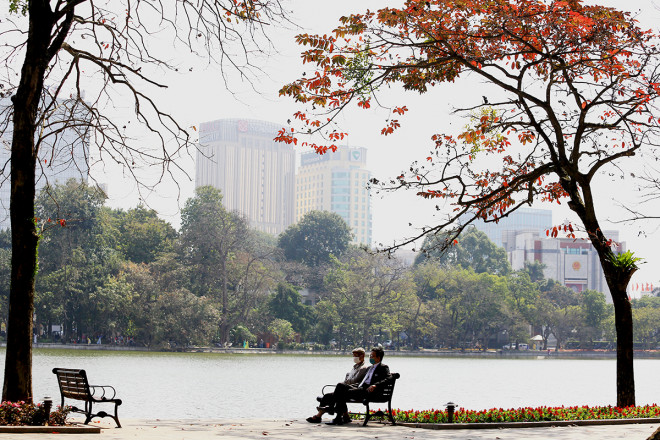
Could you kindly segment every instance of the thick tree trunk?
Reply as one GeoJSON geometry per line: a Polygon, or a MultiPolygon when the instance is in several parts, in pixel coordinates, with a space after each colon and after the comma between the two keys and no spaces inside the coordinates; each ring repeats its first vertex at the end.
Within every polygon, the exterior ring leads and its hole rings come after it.
{"type": "Polygon", "coordinates": [[[29,11],[30,21],[25,58],[16,95],[12,97],[14,114],[12,119],[14,123],[11,158],[11,178],[10,215],[12,234],[12,263],[7,332],[7,343],[2,401],[32,401],[32,341],[34,302],[34,285],[37,268],[37,254],[38,236],[34,216],[36,151],[34,138],[38,107],[43,87],[44,73],[47,66],[48,45],[50,41],[50,31],[52,27],[50,7],[48,1],[29,1],[29,11]]]}
{"type": "Polygon", "coordinates": [[[622,292],[612,292],[612,296],[615,310],[615,324],[617,339],[617,406],[622,407],[635,406],[635,384],[634,380],[633,345],[633,325],[631,304],[624,289],[622,292]]]}
{"type": "Polygon", "coordinates": [[[34,113],[27,108],[31,98],[38,101],[38,97],[22,96],[20,90],[14,98],[14,128],[11,161],[11,185],[10,212],[12,235],[12,263],[7,334],[7,344],[3,393],[3,400],[14,401],[32,401],[31,365],[34,300],[34,285],[37,266],[37,251],[38,237],[34,221],[35,176],[34,141],[34,113]]]}

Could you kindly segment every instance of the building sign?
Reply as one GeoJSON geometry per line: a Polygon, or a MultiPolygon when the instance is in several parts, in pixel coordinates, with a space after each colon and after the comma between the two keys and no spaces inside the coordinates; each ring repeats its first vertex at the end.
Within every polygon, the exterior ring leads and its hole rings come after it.
{"type": "Polygon", "coordinates": [[[244,120],[239,120],[237,123],[237,127],[239,132],[243,132],[244,133],[248,132],[249,128],[248,121],[244,120]]]}
{"type": "Polygon", "coordinates": [[[579,255],[565,254],[564,275],[564,279],[582,280],[588,279],[587,262],[588,255],[579,255]]]}
{"type": "Polygon", "coordinates": [[[332,155],[333,154],[329,152],[324,154],[319,154],[313,152],[309,153],[305,153],[301,155],[301,166],[303,166],[329,161],[332,155]]]}

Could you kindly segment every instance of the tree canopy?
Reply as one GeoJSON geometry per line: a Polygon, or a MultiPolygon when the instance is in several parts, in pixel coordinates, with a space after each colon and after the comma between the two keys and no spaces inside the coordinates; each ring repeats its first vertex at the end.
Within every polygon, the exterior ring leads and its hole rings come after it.
{"type": "Polygon", "coordinates": [[[485,233],[474,228],[470,228],[460,236],[457,244],[448,249],[442,249],[444,238],[429,235],[424,239],[421,252],[416,259],[417,264],[423,262],[425,258],[436,259],[445,265],[449,266],[453,265],[465,268],[473,268],[476,273],[491,273],[505,275],[509,273],[511,269],[504,249],[495,245],[485,233]]]}
{"type": "Polygon", "coordinates": [[[327,211],[310,211],[297,223],[290,226],[278,237],[278,246],[283,249],[286,258],[302,262],[310,266],[317,266],[324,263],[329,263],[331,255],[339,256],[347,249],[352,237],[351,230],[342,217],[335,213],[327,211]]]}
{"type": "MultiPolygon", "coordinates": [[[[423,93],[443,82],[457,82],[470,74],[494,88],[496,95],[463,108],[470,122],[461,133],[434,133],[431,138],[435,146],[429,155],[382,186],[392,189],[413,188],[419,196],[451,208],[446,218],[396,246],[404,246],[426,234],[442,231],[446,234],[445,248],[452,246],[463,229],[477,218],[491,223],[532,202],[568,203],[599,256],[614,303],[618,345],[617,400],[619,407],[635,404],[632,353],[632,315],[626,287],[637,267],[635,260],[618,258],[612,248],[613,238],[605,236],[594,199],[602,187],[598,179],[623,176],[621,164],[634,155],[656,156],[660,126],[657,104],[660,93],[657,34],[639,28],[630,14],[598,5],[586,5],[580,0],[555,1],[547,0],[406,0],[400,8],[389,7],[342,17],[339,26],[329,35],[298,35],[299,44],[310,47],[302,53],[303,60],[314,65],[316,71],[284,86],[280,93],[310,107],[294,114],[299,126],[280,132],[279,141],[298,142],[299,133],[314,132],[329,133],[327,143],[312,146],[321,153],[336,148],[334,143],[346,135],[340,130],[332,130],[336,114],[352,103],[363,109],[381,101],[379,94],[397,85],[410,92],[423,93]],[[468,215],[470,221],[458,221],[468,215]]],[[[400,126],[408,109],[403,103],[396,103],[381,133],[389,136],[400,126]]],[[[555,237],[562,231],[573,237],[577,226],[563,225],[548,232],[555,237]]]]}

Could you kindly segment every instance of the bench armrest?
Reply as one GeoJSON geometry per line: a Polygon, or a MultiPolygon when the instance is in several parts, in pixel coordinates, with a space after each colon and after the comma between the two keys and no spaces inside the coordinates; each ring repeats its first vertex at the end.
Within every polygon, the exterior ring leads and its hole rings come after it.
{"type": "Polygon", "coordinates": [[[328,394],[329,392],[333,392],[336,386],[336,385],[332,384],[334,385],[327,385],[323,386],[322,391],[322,395],[328,394]],[[326,392],[326,388],[332,388],[333,390],[331,391],[326,392]]]}
{"type": "Polygon", "coordinates": [[[114,399],[116,395],[116,391],[114,387],[110,386],[89,385],[90,393],[93,398],[99,400],[110,400],[114,399]]]}

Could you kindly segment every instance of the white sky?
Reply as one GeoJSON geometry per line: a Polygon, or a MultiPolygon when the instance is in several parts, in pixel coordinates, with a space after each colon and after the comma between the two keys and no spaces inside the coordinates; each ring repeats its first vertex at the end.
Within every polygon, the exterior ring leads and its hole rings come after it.
{"type": "MultiPolygon", "coordinates": [[[[255,90],[237,78],[231,78],[229,85],[233,93],[228,92],[218,70],[204,65],[194,65],[193,71],[183,68],[178,76],[167,79],[171,86],[162,97],[164,102],[185,126],[222,118],[254,118],[284,124],[298,108],[290,99],[280,99],[277,92],[283,84],[299,77],[303,70],[299,59],[300,49],[292,39],[299,32],[328,33],[335,27],[341,15],[382,7],[388,4],[398,5],[404,0],[363,0],[357,1],[284,0],[293,20],[301,29],[273,29],[272,38],[278,52],[257,61],[265,73],[254,78],[255,90]]],[[[349,133],[348,145],[366,147],[368,151],[368,167],[376,178],[383,179],[397,175],[415,160],[423,160],[432,146],[430,136],[436,132],[450,131],[465,124],[464,120],[450,115],[451,109],[466,103],[478,103],[485,89],[483,84],[472,81],[459,81],[454,84],[441,86],[422,96],[393,92],[387,105],[405,105],[411,110],[401,119],[402,126],[395,135],[384,137],[379,134],[388,113],[380,110],[346,112],[339,124],[349,133]]],[[[375,196],[372,202],[374,242],[388,244],[410,235],[409,221],[417,228],[433,222],[434,203],[420,200],[411,193],[402,192],[375,196]]],[[[655,244],[660,237],[659,222],[642,225],[604,224],[605,228],[620,230],[621,239],[627,242],[627,247],[646,260],[632,282],[649,282],[660,286],[660,276],[655,269],[660,261],[660,255],[655,244]],[[645,238],[637,236],[640,229],[649,233],[645,238]]],[[[158,211],[162,217],[177,227],[179,223],[179,210],[187,198],[194,194],[194,159],[188,157],[179,161],[193,180],[179,176],[180,195],[175,184],[170,181],[163,182],[154,194],[146,196],[147,204],[158,211]]],[[[109,183],[110,206],[129,208],[138,204],[135,186],[129,177],[123,178],[116,172],[108,168],[105,178],[99,176],[97,181],[109,183]]],[[[631,0],[624,3],[616,0],[603,0],[599,3],[635,11],[644,10],[639,17],[643,27],[660,28],[660,13],[649,0],[631,0]]],[[[628,193],[615,191],[609,186],[602,191],[598,207],[603,216],[613,219],[621,218],[617,206],[617,200],[625,200],[628,193]]],[[[553,220],[556,225],[573,216],[566,208],[539,204],[534,207],[553,209],[553,220]]],[[[181,47],[181,57],[187,56],[181,47]]]]}

